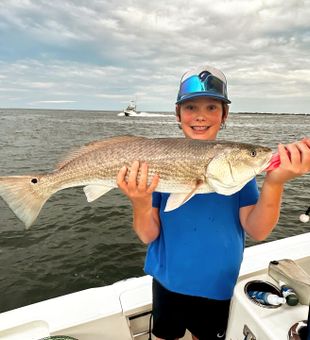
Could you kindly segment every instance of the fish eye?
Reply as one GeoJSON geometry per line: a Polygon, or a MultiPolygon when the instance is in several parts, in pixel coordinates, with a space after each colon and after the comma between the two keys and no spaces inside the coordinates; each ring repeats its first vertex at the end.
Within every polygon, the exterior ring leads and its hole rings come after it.
{"type": "Polygon", "coordinates": [[[250,152],[250,156],[253,157],[255,157],[257,154],[256,150],[251,150],[250,152]]]}
{"type": "Polygon", "coordinates": [[[38,183],[38,179],[37,178],[33,178],[32,180],[31,178],[31,183],[35,184],[38,183]]]}

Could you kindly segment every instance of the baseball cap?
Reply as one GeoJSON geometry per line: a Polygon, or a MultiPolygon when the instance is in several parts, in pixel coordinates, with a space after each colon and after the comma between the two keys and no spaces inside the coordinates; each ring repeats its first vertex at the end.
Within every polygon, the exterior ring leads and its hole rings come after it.
{"type": "Polygon", "coordinates": [[[227,81],[225,75],[219,70],[213,67],[209,66],[199,66],[184,73],[181,79],[176,104],[179,104],[187,100],[192,99],[198,97],[208,97],[220,100],[226,103],[232,103],[228,98],[227,91],[227,81]]]}

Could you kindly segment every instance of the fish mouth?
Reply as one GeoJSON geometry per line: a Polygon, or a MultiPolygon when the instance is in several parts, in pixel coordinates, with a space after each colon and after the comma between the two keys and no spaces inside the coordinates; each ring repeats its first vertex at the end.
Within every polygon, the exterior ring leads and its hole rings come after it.
{"type": "Polygon", "coordinates": [[[256,176],[257,175],[261,173],[261,172],[265,171],[266,168],[268,168],[271,162],[272,158],[272,154],[271,152],[270,157],[260,168],[261,169],[254,170],[256,176]]]}

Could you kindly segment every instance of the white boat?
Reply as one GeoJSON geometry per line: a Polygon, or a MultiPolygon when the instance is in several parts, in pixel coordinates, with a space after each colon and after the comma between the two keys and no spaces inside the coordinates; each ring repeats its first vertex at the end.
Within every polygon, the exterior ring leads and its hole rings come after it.
{"type": "Polygon", "coordinates": [[[128,105],[123,111],[124,115],[127,116],[133,116],[138,114],[136,110],[136,102],[133,100],[131,100],[128,105]]]}
{"type": "MultiPolygon", "coordinates": [[[[151,277],[145,276],[121,281],[108,286],[84,290],[79,292],[47,300],[0,314],[0,340],[36,340],[44,338],[55,340],[57,335],[68,336],[61,339],[98,340],[148,340],[151,308],[151,277]]],[[[301,339],[294,333],[307,331],[305,326],[308,315],[309,306],[305,303],[292,306],[285,304],[272,308],[260,305],[247,296],[247,287],[252,284],[263,284],[276,289],[279,283],[268,272],[269,262],[275,260],[290,259],[304,271],[304,280],[310,279],[310,232],[287,238],[246,248],[239,278],[234,292],[226,338],[228,340],[268,340],[301,339]]],[[[183,339],[190,340],[190,336],[187,332],[183,339]]],[[[304,289],[301,293],[306,293],[305,299],[310,296],[304,289]]]]}

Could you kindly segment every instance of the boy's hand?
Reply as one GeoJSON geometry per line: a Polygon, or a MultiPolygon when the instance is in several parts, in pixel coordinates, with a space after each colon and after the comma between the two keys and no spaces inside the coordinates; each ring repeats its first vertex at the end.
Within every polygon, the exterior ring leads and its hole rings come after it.
{"type": "Polygon", "coordinates": [[[280,166],[274,170],[268,172],[266,176],[265,181],[271,184],[283,184],[288,181],[294,178],[298,177],[302,175],[310,172],[310,138],[305,138],[298,142],[286,145],[279,144],[278,149],[280,157],[280,166]],[[288,150],[289,154],[285,151],[288,150]]]}
{"type": "Polygon", "coordinates": [[[121,168],[117,176],[117,184],[121,191],[131,200],[133,204],[142,204],[145,202],[150,200],[152,195],[158,184],[159,180],[159,176],[157,175],[154,176],[150,184],[148,186],[148,166],[146,163],[142,163],[141,166],[139,161],[134,161],[130,169],[130,170],[125,166],[121,168]],[[126,176],[129,170],[128,181],[126,181],[126,176]],[[140,175],[138,180],[138,174],[140,170],[140,175]]]}

